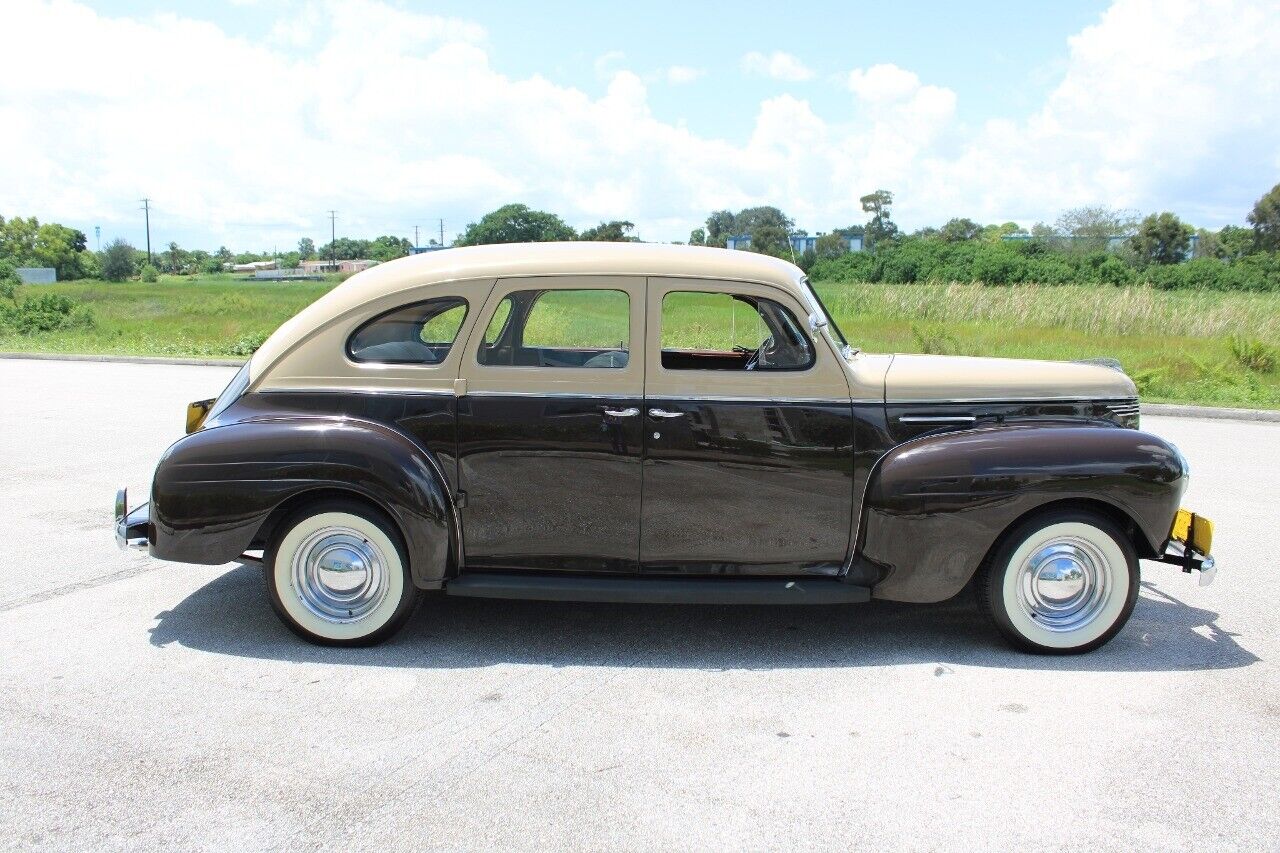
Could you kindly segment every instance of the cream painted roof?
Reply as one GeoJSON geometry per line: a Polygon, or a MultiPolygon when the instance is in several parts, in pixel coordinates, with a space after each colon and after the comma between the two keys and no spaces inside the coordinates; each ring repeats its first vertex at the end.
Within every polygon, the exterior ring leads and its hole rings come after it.
{"type": "Polygon", "coordinates": [[[794,292],[804,305],[809,299],[799,285],[804,273],[791,263],[756,253],[718,248],[637,243],[589,242],[585,241],[503,244],[455,248],[414,255],[372,267],[343,282],[282,325],[257,351],[251,369],[251,381],[256,381],[271,365],[319,327],[373,300],[424,285],[454,281],[522,276],[573,275],[631,275],[706,278],[774,284],[794,292]]]}

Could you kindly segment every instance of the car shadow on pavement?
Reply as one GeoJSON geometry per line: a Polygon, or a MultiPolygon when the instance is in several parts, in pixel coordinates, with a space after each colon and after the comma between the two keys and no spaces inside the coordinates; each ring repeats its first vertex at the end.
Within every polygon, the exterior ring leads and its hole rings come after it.
{"type": "Polygon", "coordinates": [[[909,605],[878,601],[854,606],[738,606],[638,605],[468,599],[428,596],[402,631],[380,647],[340,650],[309,645],[291,634],[270,610],[259,566],[243,564],[223,574],[158,616],[150,638],[154,646],[180,645],[213,653],[287,661],[394,667],[461,668],[513,663],[560,666],[622,666],[719,670],[876,666],[928,663],[970,666],[1071,671],[1179,671],[1244,667],[1259,660],[1216,624],[1218,613],[1185,604],[1146,582],[1130,623],[1115,640],[1098,651],[1082,656],[1044,657],[1021,653],[1006,646],[967,592],[939,605],[909,605]]]}

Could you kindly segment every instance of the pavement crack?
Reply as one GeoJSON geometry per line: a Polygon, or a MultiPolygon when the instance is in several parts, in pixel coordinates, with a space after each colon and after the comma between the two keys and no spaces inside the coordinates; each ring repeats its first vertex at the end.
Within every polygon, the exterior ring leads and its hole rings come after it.
{"type": "Polygon", "coordinates": [[[95,588],[141,575],[165,567],[165,563],[149,560],[113,573],[69,584],[29,595],[0,605],[0,613],[12,611],[23,607],[48,601],[81,591],[95,588]]]}

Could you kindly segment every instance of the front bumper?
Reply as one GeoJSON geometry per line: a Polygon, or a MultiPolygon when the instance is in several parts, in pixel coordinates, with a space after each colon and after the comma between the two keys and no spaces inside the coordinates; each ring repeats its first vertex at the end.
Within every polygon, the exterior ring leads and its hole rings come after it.
{"type": "Polygon", "coordinates": [[[150,521],[149,504],[144,503],[129,511],[127,489],[121,487],[116,494],[114,510],[115,514],[114,528],[117,545],[122,550],[149,550],[150,542],[150,521]]]}
{"type": "Polygon", "coordinates": [[[1209,554],[1212,547],[1213,526],[1210,520],[1181,508],[1175,517],[1170,533],[1170,537],[1160,561],[1181,567],[1185,573],[1199,572],[1199,586],[1207,586],[1213,582],[1217,571],[1216,560],[1209,554]]]}

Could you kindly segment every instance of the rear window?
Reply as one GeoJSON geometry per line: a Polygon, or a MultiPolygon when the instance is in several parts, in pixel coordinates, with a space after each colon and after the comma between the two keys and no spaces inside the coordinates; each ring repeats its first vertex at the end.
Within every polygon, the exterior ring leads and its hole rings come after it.
{"type": "Polygon", "coordinates": [[[401,307],[380,315],[359,328],[348,341],[348,354],[354,361],[399,364],[438,364],[446,358],[456,338],[467,312],[467,302],[459,297],[442,297],[401,307]]]}

